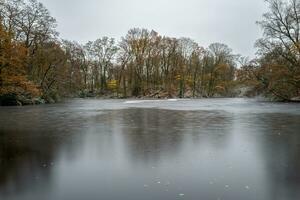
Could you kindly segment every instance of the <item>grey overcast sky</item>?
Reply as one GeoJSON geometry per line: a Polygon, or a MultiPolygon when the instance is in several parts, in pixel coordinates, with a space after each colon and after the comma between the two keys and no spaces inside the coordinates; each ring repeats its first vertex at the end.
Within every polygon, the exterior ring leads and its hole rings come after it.
{"type": "Polygon", "coordinates": [[[260,20],[267,7],[263,0],[40,0],[50,11],[52,15],[58,20],[58,30],[62,38],[72,40],[78,41],[82,43],[105,36],[113,37],[119,40],[120,37],[125,35],[129,29],[134,27],[145,28],[156,31],[163,35],[174,37],[189,37],[198,42],[201,46],[206,47],[211,43],[216,42],[224,43],[228,45],[237,53],[247,56],[253,57],[255,53],[254,43],[262,34],[261,29],[254,23],[258,20],[260,20]]]}

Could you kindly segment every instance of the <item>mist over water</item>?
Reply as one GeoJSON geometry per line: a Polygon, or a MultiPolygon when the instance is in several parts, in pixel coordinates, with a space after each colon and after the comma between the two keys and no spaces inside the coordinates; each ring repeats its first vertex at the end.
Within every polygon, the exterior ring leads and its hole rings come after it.
{"type": "Polygon", "coordinates": [[[166,100],[156,101],[124,100],[71,100],[62,104],[22,107],[0,108],[0,200],[7,200],[74,200],[123,199],[127,200],[180,199],[198,199],[215,200],[219,199],[268,200],[292,200],[300,198],[300,162],[299,158],[300,148],[300,106],[296,104],[259,102],[255,100],[237,99],[209,99],[205,100],[166,100]]]}

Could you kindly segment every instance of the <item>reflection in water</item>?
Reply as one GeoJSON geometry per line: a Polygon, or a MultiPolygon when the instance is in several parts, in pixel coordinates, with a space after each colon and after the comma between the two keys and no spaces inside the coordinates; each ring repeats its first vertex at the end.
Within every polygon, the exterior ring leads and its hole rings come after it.
{"type": "Polygon", "coordinates": [[[261,138],[258,142],[261,154],[263,154],[263,158],[265,162],[265,166],[269,181],[270,199],[278,200],[283,199],[299,199],[300,179],[300,135],[299,137],[300,123],[299,118],[291,115],[279,115],[275,113],[271,114],[265,114],[256,118],[257,124],[261,124],[261,133],[268,133],[261,136],[261,138]]]}
{"type": "Polygon", "coordinates": [[[200,139],[201,134],[210,133],[209,137],[220,137],[220,134],[225,135],[229,131],[230,127],[225,121],[229,117],[225,116],[220,113],[211,113],[203,112],[204,115],[201,115],[197,112],[177,111],[167,110],[145,109],[131,109],[129,110],[124,110],[121,112],[117,111],[119,114],[118,118],[113,120],[122,127],[121,132],[127,146],[125,150],[128,150],[127,155],[132,157],[132,161],[139,162],[142,164],[161,162],[161,157],[163,160],[165,155],[169,159],[172,157],[176,157],[178,153],[182,150],[182,146],[186,141],[194,143],[198,143],[200,139]],[[222,133],[219,132],[222,128],[222,133]]]}
{"type": "Polygon", "coordinates": [[[179,102],[160,102],[160,107],[154,102],[144,106],[126,105],[119,101],[108,103],[104,101],[87,101],[86,105],[81,101],[76,101],[65,104],[19,108],[7,108],[0,110],[0,200],[26,200],[43,199],[47,200],[112,199],[145,200],[162,199],[209,199],[279,200],[283,199],[292,200],[300,198],[300,162],[299,158],[300,148],[300,113],[277,112],[285,108],[298,110],[297,104],[261,104],[256,108],[253,102],[241,101],[235,104],[226,99],[222,108],[220,100],[211,100],[214,107],[196,111],[184,110],[185,106],[205,107],[205,101],[179,102]],[[241,111],[249,104],[252,112],[241,111]],[[171,106],[180,108],[180,110],[163,109],[171,106]]]}

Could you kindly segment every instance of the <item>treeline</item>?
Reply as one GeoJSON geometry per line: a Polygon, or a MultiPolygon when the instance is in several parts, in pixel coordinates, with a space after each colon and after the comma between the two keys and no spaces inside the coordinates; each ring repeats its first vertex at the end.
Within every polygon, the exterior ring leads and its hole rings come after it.
{"type": "Polygon", "coordinates": [[[54,18],[50,16],[49,11],[40,3],[34,0],[27,1],[19,0],[1,0],[0,3],[0,90],[0,104],[5,105],[43,103],[43,101],[52,102],[56,101],[58,95],[64,91],[65,83],[63,80],[67,69],[66,64],[65,54],[59,43],[57,38],[58,34],[56,31],[56,22],[54,18]]]}
{"type": "Polygon", "coordinates": [[[256,42],[256,46],[258,49],[258,58],[250,61],[246,59],[241,60],[242,67],[238,71],[237,76],[241,84],[252,87],[252,94],[263,94],[276,100],[285,101],[300,101],[300,18],[300,0],[266,0],[269,6],[269,11],[263,15],[263,19],[257,23],[260,25],[264,32],[264,37],[256,42]]]}
{"type": "Polygon", "coordinates": [[[74,42],[64,41],[63,46],[73,67],[78,69],[79,73],[78,79],[74,85],[77,90],[85,90],[95,93],[105,94],[112,92],[121,97],[136,96],[160,96],[169,97],[176,96],[183,97],[187,96],[192,97],[200,96],[211,97],[217,94],[222,95],[230,95],[234,79],[235,67],[234,56],[229,48],[223,44],[213,44],[206,50],[190,39],[186,38],[177,39],[159,35],[154,31],[149,31],[145,29],[131,29],[123,39],[117,44],[114,39],[105,37],[98,39],[93,42],[89,42],[83,46],[74,42]]]}
{"type": "Polygon", "coordinates": [[[233,96],[233,89],[236,66],[235,57],[227,45],[217,43],[210,45],[208,49],[204,49],[191,39],[185,38],[176,39],[160,35],[156,32],[138,28],[132,29],[117,43],[113,38],[103,37],[83,45],[73,41],[60,40],[56,31],[56,22],[43,5],[34,0],[25,1],[19,0],[11,0],[3,2],[1,12],[1,32],[6,35],[0,39],[6,41],[11,47],[2,46],[3,52],[12,53],[22,50],[22,54],[8,55],[3,59],[8,62],[1,64],[1,94],[19,96],[26,96],[31,97],[40,93],[46,101],[56,100],[58,96],[77,96],[113,95],[119,97],[137,97],[141,96],[158,97],[196,97],[233,96]],[[14,58],[11,62],[5,58],[14,58]],[[14,48],[8,52],[7,48],[14,48]],[[14,63],[16,59],[20,63],[14,63]]]}
{"type": "Polygon", "coordinates": [[[232,97],[238,95],[241,87],[248,87],[248,95],[265,94],[270,95],[280,100],[290,100],[299,95],[299,27],[298,15],[300,10],[299,1],[293,0],[288,3],[277,0],[268,1],[271,6],[270,13],[265,13],[263,21],[259,22],[265,32],[265,37],[257,42],[260,52],[259,58],[249,61],[233,54],[231,49],[227,45],[218,43],[211,44],[208,48],[204,48],[191,39],[187,38],[173,38],[161,35],[154,31],[136,28],[129,30],[126,36],[122,37],[118,42],[112,38],[104,37],[84,44],[60,39],[56,30],[57,23],[42,4],[35,0],[0,0],[0,104],[27,104],[58,101],[60,97],[91,96],[138,97],[154,97],[158,98],[177,97],[232,97]]]}

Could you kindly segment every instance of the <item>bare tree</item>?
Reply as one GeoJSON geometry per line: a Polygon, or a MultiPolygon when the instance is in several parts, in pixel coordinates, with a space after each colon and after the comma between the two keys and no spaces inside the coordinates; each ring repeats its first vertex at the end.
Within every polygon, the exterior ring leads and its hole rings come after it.
{"type": "Polygon", "coordinates": [[[262,78],[260,80],[268,83],[267,91],[280,98],[281,99],[287,100],[294,96],[299,95],[300,91],[300,43],[299,39],[300,35],[300,0],[290,0],[286,1],[280,0],[267,0],[269,7],[269,11],[263,15],[263,20],[259,21],[258,23],[262,28],[264,32],[264,37],[257,41],[256,45],[259,49],[259,54],[262,56],[260,60],[261,67],[265,69],[265,73],[261,73],[262,78]]]}

